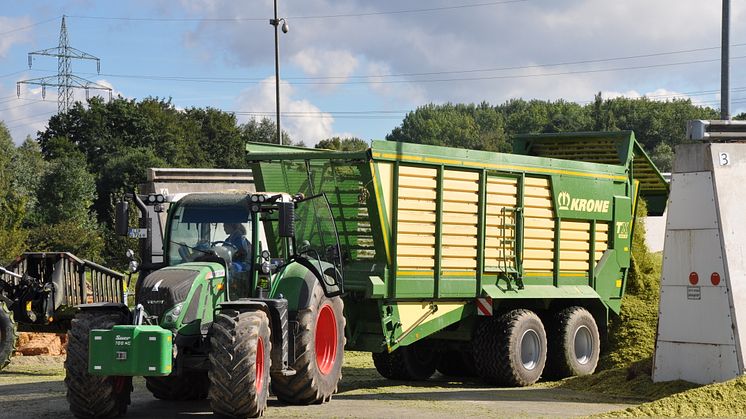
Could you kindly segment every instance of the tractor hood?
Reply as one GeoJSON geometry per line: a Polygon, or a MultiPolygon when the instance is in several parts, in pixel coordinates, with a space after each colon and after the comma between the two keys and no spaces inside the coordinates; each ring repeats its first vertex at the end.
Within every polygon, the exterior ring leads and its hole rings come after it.
{"type": "Polygon", "coordinates": [[[194,262],[161,269],[152,273],[142,280],[136,300],[137,304],[142,304],[149,316],[157,316],[160,322],[164,314],[178,304],[185,301],[195,280],[199,277],[206,279],[225,277],[225,269],[221,264],[215,263],[194,262]]]}

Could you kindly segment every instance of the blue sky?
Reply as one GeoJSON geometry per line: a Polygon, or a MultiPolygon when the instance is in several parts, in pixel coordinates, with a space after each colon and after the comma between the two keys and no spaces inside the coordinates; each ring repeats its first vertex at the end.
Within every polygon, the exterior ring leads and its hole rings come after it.
{"type": "MultiPolygon", "coordinates": [[[[646,95],[659,101],[684,96],[704,105],[719,106],[720,1],[709,0],[624,0],[531,0],[377,1],[279,0],[279,13],[289,21],[290,33],[280,34],[283,128],[295,139],[311,144],[334,135],[381,139],[400,123],[406,112],[426,103],[467,102],[500,104],[512,98],[565,99],[586,104],[599,90],[605,97],[646,95]]],[[[96,74],[95,62],[73,61],[74,74],[113,87],[115,94],[138,99],[150,96],[169,98],[180,108],[209,106],[235,112],[242,123],[252,117],[274,117],[274,33],[268,21],[272,14],[271,0],[153,0],[149,1],[39,0],[3,0],[0,9],[0,119],[5,121],[17,143],[41,129],[56,110],[56,89],[49,88],[44,102],[37,88],[23,86],[21,98],[16,98],[16,81],[57,74],[57,59],[37,56],[30,71],[27,66],[27,52],[57,46],[61,14],[65,14],[71,46],[101,58],[101,74],[96,74]]],[[[746,48],[746,31],[739,26],[746,4],[734,0],[732,43],[732,114],[746,110],[746,83],[742,70],[746,48]]]]}

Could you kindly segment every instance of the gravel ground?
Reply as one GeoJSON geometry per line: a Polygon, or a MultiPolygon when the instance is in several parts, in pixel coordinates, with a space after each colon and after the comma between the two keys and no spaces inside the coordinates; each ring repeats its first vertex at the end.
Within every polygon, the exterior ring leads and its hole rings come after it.
{"type": "MultiPolygon", "coordinates": [[[[385,380],[376,373],[368,354],[347,352],[340,391],[329,404],[309,406],[285,406],[272,397],[264,417],[333,417],[378,418],[382,417],[433,418],[519,417],[523,418],[550,417],[580,417],[623,409],[640,404],[638,400],[614,398],[597,394],[539,385],[526,388],[492,388],[477,382],[451,380],[439,375],[425,383],[407,383],[385,380]]],[[[38,417],[71,418],[65,397],[63,357],[15,357],[7,368],[0,373],[0,418],[38,417]]],[[[127,418],[165,418],[201,415],[211,416],[209,402],[165,402],[154,399],[146,389],[142,378],[136,378],[132,401],[127,414],[127,418]]]]}

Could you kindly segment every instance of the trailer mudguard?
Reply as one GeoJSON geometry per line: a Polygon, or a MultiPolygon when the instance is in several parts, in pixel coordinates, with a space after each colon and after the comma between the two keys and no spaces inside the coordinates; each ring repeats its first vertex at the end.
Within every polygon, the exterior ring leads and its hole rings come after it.
{"type": "Polygon", "coordinates": [[[121,311],[129,316],[130,312],[129,308],[123,303],[113,303],[108,302],[104,303],[96,303],[82,304],[75,307],[82,311],[121,311]]]}

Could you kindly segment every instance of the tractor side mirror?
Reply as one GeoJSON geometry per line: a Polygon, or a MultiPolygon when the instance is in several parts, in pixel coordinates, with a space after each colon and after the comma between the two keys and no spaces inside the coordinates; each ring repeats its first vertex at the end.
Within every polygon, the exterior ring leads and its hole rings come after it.
{"type": "Polygon", "coordinates": [[[128,236],[129,218],[129,204],[127,200],[122,200],[116,203],[115,224],[115,231],[117,235],[122,236],[128,236]]]}
{"type": "Polygon", "coordinates": [[[279,237],[294,237],[295,233],[294,225],[295,219],[295,204],[292,202],[278,202],[279,210],[279,237]]]}

